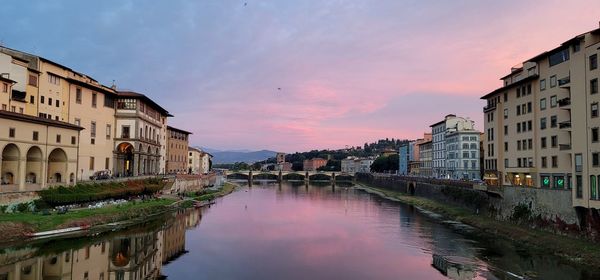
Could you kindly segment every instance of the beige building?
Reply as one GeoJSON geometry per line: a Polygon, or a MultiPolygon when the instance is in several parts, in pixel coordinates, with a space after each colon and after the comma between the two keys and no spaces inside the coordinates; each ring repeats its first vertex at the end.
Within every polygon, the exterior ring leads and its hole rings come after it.
{"type": "Polygon", "coordinates": [[[504,185],[509,185],[544,188],[572,189],[573,206],[600,209],[600,201],[598,195],[598,175],[600,175],[600,146],[599,131],[600,127],[598,81],[600,74],[598,67],[598,58],[600,43],[600,28],[572,38],[557,47],[534,57],[511,69],[511,73],[501,78],[503,86],[481,97],[488,102],[484,109],[485,118],[484,163],[486,181],[504,185]]]}
{"type": "Polygon", "coordinates": [[[40,190],[52,185],[68,185],[76,183],[77,155],[79,140],[80,127],[66,123],[7,111],[0,110],[0,149],[1,153],[0,164],[0,192],[40,190]]]}
{"type": "Polygon", "coordinates": [[[430,139],[429,141],[423,142],[419,144],[419,163],[418,176],[425,177],[433,177],[433,143],[430,139]]]}
{"type": "Polygon", "coordinates": [[[201,169],[203,152],[200,150],[192,147],[188,147],[188,173],[191,174],[202,174],[201,169]]]}
{"type": "Polygon", "coordinates": [[[167,117],[172,116],[163,108],[146,96],[139,93],[128,91],[120,91],[117,93],[116,108],[116,118],[114,146],[114,161],[115,165],[114,172],[115,176],[134,176],[164,173],[166,171],[162,167],[165,160],[163,156],[163,149],[166,153],[165,147],[166,143],[166,135],[162,133],[166,130],[167,117]]]}
{"type": "Polygon", "coordinates": [[[193,133],[169,126],[167,128],[167,160],[166,164],[167,168],[167,173],[177,173],[179,174],[188,172],[188,155],[189,135],[193,133]]]}

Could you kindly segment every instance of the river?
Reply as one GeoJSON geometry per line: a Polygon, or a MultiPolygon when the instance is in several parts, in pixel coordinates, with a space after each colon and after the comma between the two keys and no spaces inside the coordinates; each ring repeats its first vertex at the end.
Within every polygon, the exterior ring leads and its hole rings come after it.
{"type": "Polygon", "coordinates": [[[152,279],[156,278],[181,279],[600,279],[600,274],[590,268],[576,267],[557,258],[524,250],[513,243],[481,236],[465,228],[422,213],[413,207],[384,199],[348,185],[313,184],[307,185],[302,182],[267,183],[261,182],[250,187],[246,186],[219,200],[209,208],[181,211],[164,218],[121,231],[76,238],[37,242],[0,251],[0,279],[107,279],[152,279]]]}

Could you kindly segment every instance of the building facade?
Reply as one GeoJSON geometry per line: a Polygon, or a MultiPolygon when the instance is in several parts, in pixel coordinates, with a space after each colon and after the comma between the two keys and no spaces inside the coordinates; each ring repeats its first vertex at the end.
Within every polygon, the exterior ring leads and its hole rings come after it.
{"type": "Polygon", "coordinates": [[[433,177],[440,178],[449,178],[446,166],[446,146],[445,135],[449,132],[453,131],[470,130],[474,130],[474,122],[468,119],[457,116],[453,114],[448,114],[443,120],[431,125],[432,135],[432,163],[433,177]]]}
{"type": "MultiPolygon", "coordinates": [[[[114,174],[117,176],[133,176],[157,174],[166,172],[161,169],[161,162],[165,161],[161,152],[166,147],[166,136],[160,131],[166,131],[167,117],[171,116],[166,110],[144,95],[139,93],[127,91],[118,91],[116,99],[116,111],[115,109],[116,126],[114,145],[113,162],[115,162],[114,174]]],[[[184,152],[185,160],[187,163],[187,152],[184,152]]],[[[187,143],[184,149],[187,151],[187,143]]]]}
{"type": "Polygon", "coordinates": [[[1,192],[20,191],[35,191],[55,185],[71,185],[77,182],[75,175],[77,171],[77,155],[80,131],[83,128],[63,122],[0,110],[0,149],[1,153],[0,164],[0,174],[1,192]]]}
{"type": "Polygon", "coordinates": [[[312,158],[314,159],[310,159],[304,160],[303,165],[303,170],[306,171],[317,171],[317,169],[327,164],[327,160],[322,158],[312,158]]]}
{"type": "Polygon", "coordinates": [[[414,160],[413,154],[414,156],[413,152],[415,141],[407,141],[409,142],[404,142],[400,145],[399,152],[399,167],[398,174],[401,175],[408,175],[410,171],[409,166],[409,162],[410,162],[414,160]]]}
{"type": "Polygon", "coordinates": [[[432,140],[426,141],[419,144],[419,171],[418,176],[423,177],[433,177],[433,142],[432,140]]]}
{"type": "Polygon", "coordinates": [[[200,170],[201,170],[202,155],[202,151],[198,149],[192,147],[188,147],[188,173],[191,174],[201,174],[200,170]]]}
{"type": "Polygon", "coordinates": [[[188,152],[189,138],[190,132],[169,126],[167,128],[167,161],[166,163],[167,173],[174,173],[179,174],[188,172],[188,152]]]}
{"type": "Polygon", "coordinates": [[[480,132],[472,130],[449,131],[445,136],[446,158],[446,166],[448,178],[457,180],[462,179],[467,180],[480,179],[480,159],[479,155],[480,151],[480,132]]]}
{"type": "Polygon", "coordinates": [[[512,68],[510,73],[500,79],[504,82],[501,87],[481,97],[488,102],[484,109],[486,134],[484,144],[485,152],[484,165],[486,181],[502,185],[563,189],[572,190],[573,206],[600,209],[600,198],[598,192],[598,175],[600,175],[600,143],[599,138],[600,118],[599,109],[600,97],[598,86],[600,71],[598,67],[598,59],[600,43],[600,28],[569,39],[557,47],[527,60],[517,67],[512,68]]]}

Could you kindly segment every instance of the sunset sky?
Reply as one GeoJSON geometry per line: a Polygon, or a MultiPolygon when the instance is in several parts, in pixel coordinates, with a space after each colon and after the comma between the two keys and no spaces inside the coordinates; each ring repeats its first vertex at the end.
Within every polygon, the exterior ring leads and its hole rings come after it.
{"type": "Polygon", "coordinates": [[[483,120],[481,96],[500,86],[499,77],[508,73],[511,67],[539,53],[552,48],[576,35],[598,27],[600,1],[511,1],[404,1],[398,0],[330,1],[318,0],[270,1],[236,0],[174,1],[32,1],[3,0],[0,12],[0,40],[5,46],[39,55],[87,74],[109,86],[115,79],[117,87],[147,94],[175,115],[168,124],[193,132],[190,144],[219,149],[268,149],[288,152],[359,145],[382,138],[417,138],[434,123],[449,113],[471,117],[481,130],[483,120]]]}

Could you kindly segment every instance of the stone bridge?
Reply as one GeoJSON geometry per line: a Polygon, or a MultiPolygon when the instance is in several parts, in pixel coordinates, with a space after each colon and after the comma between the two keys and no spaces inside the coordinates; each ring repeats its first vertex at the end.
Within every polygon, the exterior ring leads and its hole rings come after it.
{"type": "Polygon", "coordinates": [[[315,171],[263,171],[241,170],[239,171],[227,171],[226,175],[228,179],[244,179],[249,181],[258,180],[275,180],[279,181],[288,180],[321,181],[353,181],[355,177],[351,174],[339,172],[315,171]]]}

